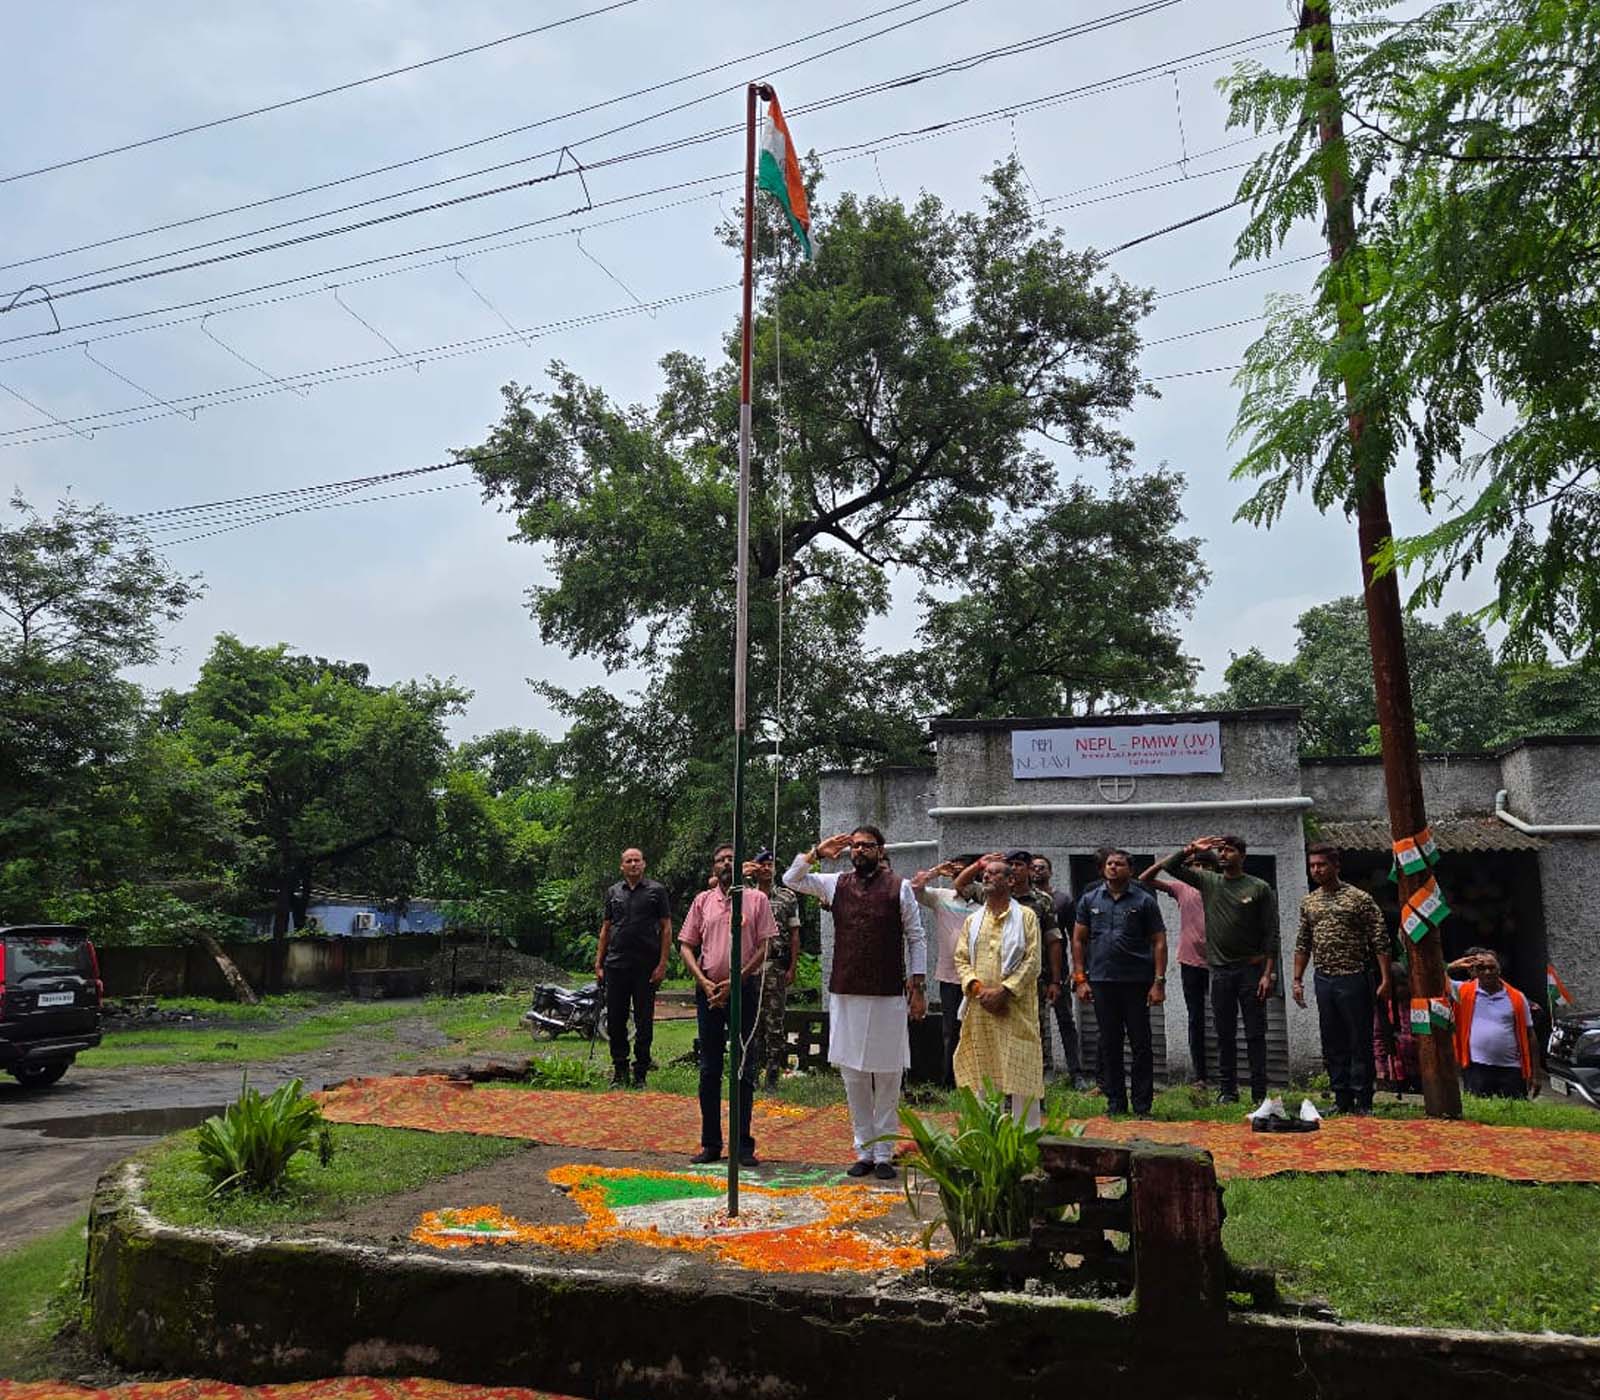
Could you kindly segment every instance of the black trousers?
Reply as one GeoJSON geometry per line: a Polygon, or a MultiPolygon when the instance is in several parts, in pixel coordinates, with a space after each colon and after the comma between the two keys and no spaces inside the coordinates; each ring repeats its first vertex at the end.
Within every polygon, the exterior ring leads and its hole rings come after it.
{"type": "Polygon", "coordinates": [[[1123,1035],[1131,1048],[1131,1095],[1134,1112],[1150,1112],[1153,1096],[1153,1062],[1148,983],[1094,982],[1091,987],[1098,1030],[1100,1083],[1107,1100],[1107,1112],[1125,1112],[1128,1107],[1128,1089],[1124,1081],[1123,1035]]]}
{"type": "Polygon", "coordinates": [[[1513,1099],[1527,1098],[1527,1084],[1522,1075],[1520,1068],[1482,1065],[1474,1062],[1467,1065],[1464,1071],[1464,1087],[1468,1092],[1477,1096],[1513,1099]]]}
{"type": "Polygon", "coordinates": [[[963,995],[959,983],[940,981],[939,986],[944,1052],[943,1069],[943,1083],[946,1088],[954,1088],[953,1058],[959,1041],[960,1029],[959,1013],[963,995]]]}
{"type": "Polygon", "coordinates": [[[1187,1027],[1187,1037],[1193,1076],[1196,1081],[1203,1082],[1207,1079],[1207,1064],[1205,1046],[1205,1028],[1210,978],[1210,968],[1179,963],[1181,986],[1185,1004],[1187,1027]]]}
{"type": "MultiPolygon", "coordinates": [[[[719,1155],[723,1149],[722,1087],[730,1017],[730,1006],[711,1007],[702,989],[696,987],[696,1003],[700,1066],[698,1088],[701,1117],[701,1147],[719,1155]]],[[[757,1072],[761,1058],[760,1046],[751,1044],[747,1053],[743,1044],[753,1036],[761,978],[752,977],[742,980],[740,1018],[742,1026],[733,1052],[740,1057],[741,1110],[739,1154],[753,1154],[755,1146],[751,1131],[751,1119],[757,1072]]]]}
{"type": "Polygon", "coordinates": [[[1049,1031],[1049,1023],[1052,1013],[1063,1044],[1066,1073],[1075,1078],[1082,1075],[1083,1071],[1080,1043],[1072,1007],[1073,996],[1070,985],[1063,985],[1052,1008],[1046,995],[1047,979],[1042,979],[1038,985],[1037,993],[1039,1002],[1040,1024],[1044,1066],[1047,1071],[1054,1069],[1053,1047],[1049,1031]]]}
{"type": "Polygon", "coordinates": [[[653,966],[608,966],[604,967],[604,987],[609,1045],[614,1068],[625,1070],[629,1059],[628,1018],[631,1009],[635,1028],[634,1062],[641,1075],[650,1067],[656,987],[650,981],[653,966]]]}
{"type": "Polygon", "coordinates": [[[1219,1059],[1219,1093],[1235,1096],[1238,1092],[1236,1035],[1239,1018],[1243,1019],[1249,1065],[1251,1097],[1257,1104],[1267,1093],[1266,1014],[1264,1003],[1255,995],[1262,969],[1260,964],[1243,963],[1210,968],[1211,999],[1219,1059]]]}
{"type": "Polygon", "coordinates": [[[1373,1044],[1374,988],[1366,972],[1329,976],[1316,972],[1314,982],[1323,1054],[1337,1107],[1347,1110],[1369,1111],[1372,1107],[1375,1084],[1375,1069],[1373,1044]]]}

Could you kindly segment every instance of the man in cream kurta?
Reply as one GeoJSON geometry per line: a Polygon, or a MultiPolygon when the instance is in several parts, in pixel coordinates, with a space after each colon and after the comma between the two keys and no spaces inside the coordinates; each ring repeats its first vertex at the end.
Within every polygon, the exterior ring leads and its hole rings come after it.
{"type": "Polygon", "coordinates": [[[786,887],[828,902],[834,923],[833,957],[828,989],[829,1061],[838,1067],[845,1086],[857,1159],[846,1174],[858,1178],[871,1174],[881,1181],[895,1179],[893,1156],[901,1078],[910,1062],[908,1020],[925,1016],[926,939],[912,888],[884,864],[884,837],[876,827],[860,826],[850,833],[837,835],[796,856],[783,876],[786,887]],[[813,858],[831,859],[849,849],[853,870],[842,873],[812,873],[813,858]]]}
{"type": "Polygon", "coordinates": [[[956,973],[965,994],[962,1030],[954,1064],[957,1085],[981,1093],[997,1091],[1008,1096],[1013,1115],[1031,1127],[1039,1125],[1043,1082],[1042,1046],[1038,1024],[1037,991],[1041,937],[1036,914],[1013,899],[1010,868],[1002,858],[986,861],[983,873],[985,905],[969,917],[955,948],[956,973]]]}

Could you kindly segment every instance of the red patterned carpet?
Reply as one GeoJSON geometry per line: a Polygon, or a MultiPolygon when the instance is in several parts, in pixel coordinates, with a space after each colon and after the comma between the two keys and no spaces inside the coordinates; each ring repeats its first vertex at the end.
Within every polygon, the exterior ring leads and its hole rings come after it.
{"type": "Polygon", "coordinates": [[[563,1400],[540,1392],[522,1389],[461,1385],[426,1379],[383,1379],[357,1377],[255,1387],[242,1386],[213,1381],[184,1379],[129,1384],[111,1389],[92,1389],[57,1381],[23,1382],[0,1380],[0,1400],[218,1400],[563,1400]]]}
{"type": "MultiPolygon", "coordinates": [[[[1600,1182],[1600,1133],[1487,1126],[1468,1122],[1336,1118],[1313,1134],[1253,1134],[1246,1123],[1199,1121],[1169,1123],[1095,1118],[1086,1124],[1089,1136],[1115,1140],[1144,1139],[1195,1144],[1212,1152],[1219,1176],[1262,1177],[1284,1172],[1335,1172],[1355,1170],[1416,1174],[1456,1172],[1539,1182],[1600,1182]]],[[[396,1077],[353,1081],[321,1095],[326,1116],[338,1122],[503,1136],[574,1148],[688,1154],[699,1145],[698,1106],[691,1097],[646,1092],[586,1093],[475,1086],[433,1077],[396,1077]]],[[[843,1105],[806,1109],[757,1099],[752,1126],[761,1156],[774,1162],[845,1163],[852,1157],[848,1118],[843,1105]]]]}

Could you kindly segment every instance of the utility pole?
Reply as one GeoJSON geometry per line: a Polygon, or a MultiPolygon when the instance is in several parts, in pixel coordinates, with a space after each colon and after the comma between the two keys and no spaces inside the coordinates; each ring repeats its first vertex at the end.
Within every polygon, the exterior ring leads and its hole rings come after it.
{"type": "MultiPolygon", "coordinates": [[[[1359,449],[1365,425],[1353,376],[1345,376],[1348,428],[1353,450],[1359,548],[1392,840],[1415,836],[1427,823],[1397,574],[1392,569],[1378,578],[1373,560],[1392,535],[1383,472],[1364,467],[1359,449]]],[[[1303,0],[1298,32],[1309,37],[1310,61],[1307,81],[1316,97],[1320,144],[1337,151],[1323,173],[1330,261],[1335,269],[1356,249],[1357,236],[1353,201],[1344,154],[1344,129],[1329,0],[1303,0]]],[[[1416,1037],[1426,1113],[1431,1117],[1459,1118],[1462,1110],[1453,1039],[1445,1026],[1416,1037]]],[[[1447,997],[1449,990],[1439,934],[1430,926],[1410,952],[1411,997],[1447,997]]],[[[1339,293],[1339,331],[1345,337],[1361,334],[1363,311],[1353,295],[1339,293]]],[[[1424,877],[1398,872],[1402,905],[1423,882],[1424,877]]]]}

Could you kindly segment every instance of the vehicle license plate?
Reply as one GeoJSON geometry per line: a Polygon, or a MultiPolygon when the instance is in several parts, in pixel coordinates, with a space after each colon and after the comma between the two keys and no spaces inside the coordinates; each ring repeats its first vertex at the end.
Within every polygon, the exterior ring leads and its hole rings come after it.
{"type": "Polygon", "coordinates": [[[37,998],[38,1007],[71,1006],[75,1000],[75,994],[69,991],[40,993],[37,998]]]}
{"type": "Polygon", "coordinates": [[[1549,1084],[1552,1091],[1565,1095],[1570,1096],[1574,1093],[1574,1087],[1570,1081],[1555,1075],[1549,1075],[1549,1084]]]}

